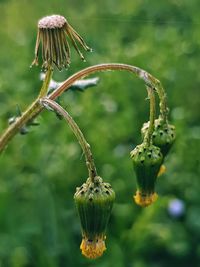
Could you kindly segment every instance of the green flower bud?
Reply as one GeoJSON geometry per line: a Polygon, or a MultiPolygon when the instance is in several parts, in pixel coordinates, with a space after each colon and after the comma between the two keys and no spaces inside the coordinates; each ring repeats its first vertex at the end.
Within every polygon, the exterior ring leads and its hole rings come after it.
{"type": "Polygon", "coordinates": [[[82,232],[82,242],[80,248],[82,250],[82,254],[87,257],[93,259],[101,256],[106,249],[105,244],[105,237],[106,228],[111,212],[113,204],[115,198],[115,194],[113,190],[109,184],[103,182],[102,178],[98,176],[94,178],[94,182],[93,183],[90,177],[81,187],[78,187],[74,196],[75,203],[79,214],[81,224],[82,232]]]}
{"type": "MultiPolygon", "coordinates": [[[[175,140],[176,135],[175,132],[175,128],[174,126],[164,122],[161,118],[157,118],[159,119],[155,120],[155,128],[153,134],[153,144],[161,149],[161,151],[164,157],[167,155],[175,140]]],[[[149,122],[146,123],[145,122],[141,130],[143,136],[144,136],[149,126],[149,122]]]]}
{"type": "Polygon", "coordinates": [[[132,152],[131,150],[131,157],[133,161],[133,165],[136,175],[137,191],[135,196],[134,197],[135,202],[139,205],[144,207],[149,205],[154,202],[157,198],[157,194],[155,192],[155,185],[156,179],[163,161],[163,157],[161,151],[160,153],[160,148],[157,147],[153,145],[148,146],[142,143],[142,144],[138,145],[132,152]]]}

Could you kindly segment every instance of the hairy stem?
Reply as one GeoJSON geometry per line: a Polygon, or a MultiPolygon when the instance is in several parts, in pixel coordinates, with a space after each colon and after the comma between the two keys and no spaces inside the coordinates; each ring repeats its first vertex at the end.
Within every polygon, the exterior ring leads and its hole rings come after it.
{"type": "Polygon", "coordinates": [[[94,183],[94,179],[97,175],[97,173],[91,150],[90,151],[90,146],[87,142],[82,132],[76,123],[66,110],[62,108],[59,104],[54,101],[47,98],[44,98],[39,101],[43,104],[44,108],[45,106],[48,110],[48,106],[49,107],[55,111],[55,112],[64,117],[65,121],[66,120],[70,127],[80,144],[84,153],[86,160],[86,165],[88,169],[89,175],[89,176],[94,183]]]}
{"type": "MultiPolygon", "coordinates": [[[[150,74],[144,70],[134,66],[125,64],[115,63],[109,63],[105,64],[101,64],[92,66],[84,69],[76,73],[70,77],[60,86],[53,92],[47,98],[54,100],[65,91],[69,89],[72,84],[76,81],[96,72],[102,71],[113,70],[122,70],[131,72],[144,81],[147,86],[154,88],[160,92],[159,96],[162,96],[161,91],[162,92],[161,88],[163,89],[159,81],[154,77],[150,74]]],[[[28,108],[22,115],[21,117],[16,120],[13,124],[9,126],[0,138],[0,152],[2,152],[5,147],[8,143],[23,126],[25,124],[29,121],[36,117],[44,108],[39,104],[40,95],[28,108]]],[[[49,84],[49,81],[46,84],[46,89],[49,84]]],[[[49,80],[50,79],[50,75],[48,75],[49,80]]]]}
{"type": "Polygon", "coordinates": [[[154,129],[155,113],[155,98],[154,89],[149,87],[147,87],[148,95],[150,102],[150,110],[149,125],[148,129],[144,137],[144,143],[148,145],[148,146],[152,144],[152,136],[154,129]]]}

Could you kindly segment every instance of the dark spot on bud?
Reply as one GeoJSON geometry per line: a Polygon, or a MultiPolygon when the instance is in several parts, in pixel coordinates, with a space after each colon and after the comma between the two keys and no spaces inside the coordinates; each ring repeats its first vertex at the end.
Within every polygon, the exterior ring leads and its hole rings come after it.
{"type": "Polygon", "coordinates": [[[150,159],[152,155],[149,153],[148,156],[150,159]]]}
{"type": "Polygon", "coordinates": [[[93,242],[93,240],[92,239],[88,239],[88,242],[93,242]]]}
{"type": "Polygon", "coordinates": [[[171,137],[174,138],[174,134],[172,132],[171,137]]]}
{"type": "Polygon", "coordinates": [[[110,195],[109,194],[111,193],[107,190],[106,189],[106,194],[110,195]]]}
{"type": "Polygon", "coordinates": [[[166,128],[163,130],[167,133],[168,132],[168,128],[166,128]]]}
{"type": "Polygon", "coordinates": [[[142,152],[140,150],[138,154],[141,155],[142,152]]]}
{"type": "Polygon", "coordinates": [[[95,190],[95,193],[98,193],[99,191],[99,189],[97,187],[95,190]]]}
{"type": "Polygon", "coordinates": [[[153,138],[157,137],[156,136],[156,134],[153,134],[153,138]]]}
{"type": "Polygon", "coordinates": [[[141,160],[142,165],[144,162],[144,160],[141,160]]]}
{"type": "Polygon", "coordinates": [[[92,186],[88,189],[91,191],[94,189],[92,186]]]}
{"type": "Polygon", "coordinates": [[[82,196],[84,193],[84,191],[79,192],[81,193],[82,196]]]}
{"type": "Polygon", "coordinates": [[[159,124],[158,123],[157,128],[160,128],[162,126],[159,124]]]}
{"type": "Polygon", "coordinates": [[[161,130],[160,133],[161,137],[163,134],[163,132],[161,130]]]}
{"type": "Polygon", "coordinates": [[[142,149],[145,151],[146,151],[146,148],[142,149]]]}
{"type": "Polygon", "coordinates": [[[91,198],[90,196],[89,201],[92,202],[93,200],[92,196],[91,198]]]}

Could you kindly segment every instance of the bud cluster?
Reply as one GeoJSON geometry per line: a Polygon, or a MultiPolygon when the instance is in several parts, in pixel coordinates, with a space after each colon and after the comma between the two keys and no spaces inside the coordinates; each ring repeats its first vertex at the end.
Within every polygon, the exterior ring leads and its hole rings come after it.
{"type": "MultiPolygon", "coordinates": [[[[133,165],[136,176],[137,189],[136,194],[134,197],[135,203],[141,206],[145,207],[155,202],[158,196],[155,192],[155,185],[158,177],[165,173],[166,168],[163,164],[165,158],[169,152],[175,140],[175,127],[169,124],[160,117],[155,120],[154,130],[151,137],[152,139],[152,144],[148,145],[144,142],[136,147],[130,154],[133,162],[133,165]]],[[[141,130],[142,136],[144,139],[149,129],[150,122],[149,121],[143,124],[143,126],[141,130]]]]}

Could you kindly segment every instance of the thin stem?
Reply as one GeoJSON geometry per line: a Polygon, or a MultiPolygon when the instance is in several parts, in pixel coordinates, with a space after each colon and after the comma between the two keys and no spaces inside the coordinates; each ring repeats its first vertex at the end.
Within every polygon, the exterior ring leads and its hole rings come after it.
{"type": "Polygon", "coordinates": [[[160,117],[162,118],[163,122],[167,124],[168,122],[168,114],[169,110],[167,104],[167,95],[164,88],[159,80],[152,76],[151,77],[149,76],[151,80],[151,82],[154,86],[159,97],[160,103],[159,102],[160,112],[160,117]]]}
{"type": "Polygon", "coordinates": [[[53,72],[52,68],[50,67],[52,66],[48,66],[47,69],[47,70],[43,84],[39,94],[38,98],[41,98],[47,96],[49,85],[53,72]]]}
{"type": "Polygon", "coordinates": [[[152,136],[154,129],[155,113],[155,98],[154,89],[149,87],[147,87],[148,95],[150,102],[150,110],[149,125],[148,129],[144,137],[144,143],[148,145],[149,147],[152,143],[152,136]]]}
{"type": "MultiPolygon", "coordinates": [[[[160,84],[159,80],[158,80],[150,74],[144,70],[134,66],[125,64],[115,63],[109,63],[105,64],[101,64],[92,66],[84,69],[76,73],[70,77],[60,86],[53,92],[47,98],[54,100],[65,91],[69,89],[70,87],[75,81],[85,77],[91,74],[99,71],[114,70],[123,70],[131,72],[144,81],[146,85],[152,88],[155,88],[161,91],[160,84]]],[[[38,103],[40,97],[38,97],[28,108],[16,122],[9,126],[0,138],[0,152],[2,152],[5,147],[8,143],[15,135],[23,125],[37,116],[44,108],[38,103]]],[[[47,78],[49,79],[50,74],[47,78]]],[[[45,87],[47,87],[48,82],[45,87]]]]}
{"type": "Polygon", "coordinates": [[[147,86],[155,88],[155,84],[158,80],[155,78],[149,73],[144,70],[139,68],[135,66],[125,64],[117,63],[107,63],[103,64],[100,64],[88,67],[76,73],[71,76],[58,88],[53,92],[51,94],[49,97],[50,99],[54,99],[56,98],[69,88],[74,82],[94,73],[104,71],[115,70],[128,71],[133,73],[138,77],[144,81],[147,86]]]}
{"type": "Polygon", "coordinates": [[[159,97],[160,101],[160,115],[164,122],[165,123],[167,123],[168,112],[167,101],[167,96],[165,91],[160,81],[146,71],[138,67],[130,65],[118,63],[104,63],[106,64],[101,64],[92,66],[84,69],[76,73],[70,77],[56,90],[49,96],[50,99],[54,99],[60,95],[65,91],[77,80],[79,80],[87,76],[96,72],[112,70],[123,70],[131,72],[144,81],[147,86],[155,89],[159,97]]]}
{"type": "Polygon", "coordinates": [[[163,121],[166,125],[168,122],[168,116],[169,110],[167,106],[167,96],[165,91],[161,83],[159,82],[157,85],[157,92],[160,99],[160,105],[159,103],[160,109],[160,116],[163,120],[163,121]]]}
{"type": "Polygon", "coordinates": [[[90,179],[91,177],[92,182],[94,182],[94,179],[97,175],[97,173],[91,150],[90,151],[90,146],[87,142],[82,132],[76,123],[67,111],[60,106],[59,104],[54,101],[47,98],[44,98],[39,101],[43,104],[44,107],[48,109],[48,107],[49,107],[55,111],[55,112],[64,117],[64,118],[67,122],[75,135],[80,144],[85,155],[86,161],[86,165],[88,169],[89,175],[90,179]]]}

